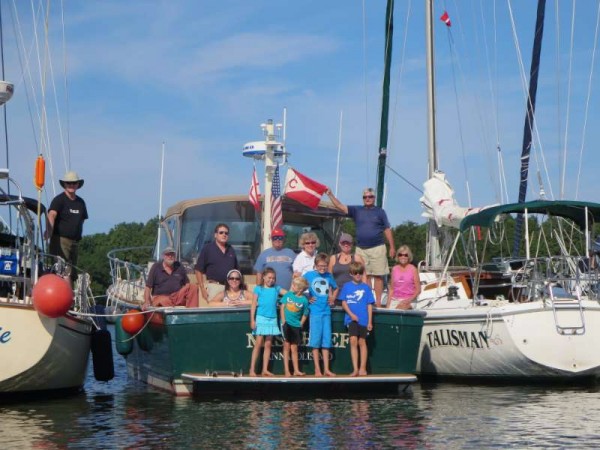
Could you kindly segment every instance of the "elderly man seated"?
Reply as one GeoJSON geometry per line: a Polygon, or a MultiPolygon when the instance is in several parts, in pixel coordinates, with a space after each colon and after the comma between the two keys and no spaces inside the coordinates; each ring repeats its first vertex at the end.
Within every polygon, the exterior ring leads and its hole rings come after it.
{"type": "Polygon", "coordinates": [[[151,306],[157,307],[159,306],[170,307],[175,306],[198,307],[199,302],[198,289],[196,285],[190,283],[185,269],[177,259],[175,249],[171,247],[166,247],[163,252],[163,259],[152,266],[148,275],[145,288],[143,310],[151,306]]]}

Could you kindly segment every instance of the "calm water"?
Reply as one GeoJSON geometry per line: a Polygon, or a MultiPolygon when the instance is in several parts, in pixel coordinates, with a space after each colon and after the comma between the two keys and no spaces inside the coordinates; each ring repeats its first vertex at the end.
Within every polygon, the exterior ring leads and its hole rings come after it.
{"type": "Polygon", "coordinates": [[[265,449],[286,448],[475,448],[505,447],[520,448],[590,448],[600,446],[600,387],[573,388],[559,387],[479,386],[460,384],[415,384],[409,396],[369,399],[274,401],[243,400],[202,402],[192,399],[176,398],[127,379],[123,358],[115,356],[117,377],[109,383],[96,383],[90,370],[84,393],[63,399],[40,400],[0,405],[0,442],[3,448],[30,448],[43,449],[66,448],[245,448],[265,449]]]}

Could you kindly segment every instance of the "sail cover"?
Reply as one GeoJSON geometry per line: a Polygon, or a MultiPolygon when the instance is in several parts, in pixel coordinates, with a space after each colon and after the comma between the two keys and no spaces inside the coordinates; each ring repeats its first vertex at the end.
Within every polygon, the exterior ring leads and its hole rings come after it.
{"type": "Polygon", "coordinates": [[[446,179],[445,173],[440,171],[436,171],[431,178],[424,183],[424,194],[420,199],[423,209],[422,217],[434,220],[438,226],[446,226],[458,229],[463,218],[469,215],[477,213],[484,209],[494,205],[476,208],[467,208],[459,206],[454,197],[454,190],[446,179]]]}

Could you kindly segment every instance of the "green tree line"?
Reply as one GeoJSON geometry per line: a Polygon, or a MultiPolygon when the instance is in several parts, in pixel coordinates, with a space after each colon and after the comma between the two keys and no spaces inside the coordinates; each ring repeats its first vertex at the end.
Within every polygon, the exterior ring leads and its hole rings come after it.
{"type": "MultiPolygon", "coordinates": [[[[117,224],[109,232],[84,236],[80,244],[79,267],[91,275],[92,281],[92,289],[95,295],[103,295],[111,282],[110,268],[107,253],[116,248],[151,246],[155,244],[159,217],[154,217],[144,224],[135,222],[117,224]]],[[[558,233],[568,236],[567,242],[573,242],[568,246],[575,245],[580,255],[583,250],[583,236],[580,231],[566,226],[564,221],[553,219],[547,221],[541,226],[532,217],[529,221],[529,228],[533,243],[541,248],[544,254],[560,254],[560,248],[552,236],[558,233]]],[[[396,249],[401,245],[409,245],[414,255],[413,264],[425,259],[428,224],[418,224],[409,220],[392,228],[396,249]]],[[[486,261],[499,256],[511,256],[515,222],[513,218],[509,218],[489,229],[491,238],[487,240],[485,256],[486,261]]],[[[471,265],[473,260],[466,257],[466,248],[476,248],[480,256],[489,233],[487,229],[478,230],[474,229],[470,233],[464,232],[452,265],[471,265]]],[[[355,236],[354,221],[346,220],[342,225],[343,230],[355,236]]],[[[139,262],[140,258],[132,253],[130,260],[139,262]]],[[[521,238],[521,248],[524,248],[524,237],[521,238]]],[[[395,262],[390,260],[390,266],[395,262]]],[[[572,247],[566,250],[572,251],[572,247]]]]}

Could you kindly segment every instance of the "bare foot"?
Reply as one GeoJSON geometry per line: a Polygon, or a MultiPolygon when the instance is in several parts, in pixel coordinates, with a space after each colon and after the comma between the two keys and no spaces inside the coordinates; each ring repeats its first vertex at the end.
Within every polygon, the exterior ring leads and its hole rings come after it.
{"type": "Polygon", "coordinates": [[[366,376],[368,375],[367,371],[361,371],[363,370],[359,371],[358,375],[361,376],[366,376]]]}
{"type": "Polygon", "coordinates": [[[295,373],[294,371],[294,376],[305,376],[305,373],[300,371],[296,371],[295,373]]]}
{"type": "Polygon", "coordinates": [[[317,377],[323,377],[323,374],[319,371],[318,373],[316,370],[314,376],[317,377]]]}
{"type": "Polygon", "coordinates": [[[357,377],[359,375],[358,371],[354,371],[350,374],[348,375],[351,377],[357,377]]]}
{"type": "Polygon", "coordinates": [[[289,372],[285,372],[285,377],[291,377],[291,373],[288,371],[289,372]]]}
{"type": "Polygon", "coordinates": [[[249,376],[252,377],[257,377],[257,374],[254,372],[249,372],[249,376]]]}
{"type": "Polygon", "coordinates": [[[263,376],[271,377],[275,375],[274,374],[268,371],[263,371],[262,373],[262,377],[263,376]]]}
{"type": "Polygon", "coordinates": [[[336,375],[336,374],[328,370],[329,371],[325,371],[325,375],[331,377],[335,377],[336,375]]]}

